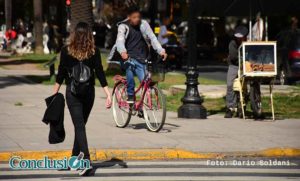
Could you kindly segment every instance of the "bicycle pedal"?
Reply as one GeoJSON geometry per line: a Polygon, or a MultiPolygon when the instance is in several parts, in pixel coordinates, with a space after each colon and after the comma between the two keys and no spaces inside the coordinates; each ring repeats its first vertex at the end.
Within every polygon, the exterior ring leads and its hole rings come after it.
{"type": "Polygon", "coordinates": [[[144,114],[143,111],[138,111],[137,117],[138,116],[140,118],[144,118],[144,114]]]}
{"type": "Polygon", "coordinates": [[[131,111],[131,115],[135,116],[137,113],[137,111],[132,109],[131,111]]]}

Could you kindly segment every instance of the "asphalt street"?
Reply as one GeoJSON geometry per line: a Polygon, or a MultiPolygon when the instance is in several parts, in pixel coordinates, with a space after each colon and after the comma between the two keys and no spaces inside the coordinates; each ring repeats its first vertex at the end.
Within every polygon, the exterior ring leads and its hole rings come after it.
{"type": "Polygon", "coordinates": [[[110,161],[93,163],[95,173],[95,177],[79,177],[77,171],[38,170],[13,170],[5,163],[0,164],[0,180],[72,180],[132,180],[130,181],[137,180],[268,180],[272,181],[281,180],[300,180],[300,171],[299,160],[287,159],[269,159],[253,158],[250,160],[244,159],[234,160],[236,159],[224,160],[199,160],[177,161],[130,161],[126,162],[119,160],[114,160],[110,161]]]}

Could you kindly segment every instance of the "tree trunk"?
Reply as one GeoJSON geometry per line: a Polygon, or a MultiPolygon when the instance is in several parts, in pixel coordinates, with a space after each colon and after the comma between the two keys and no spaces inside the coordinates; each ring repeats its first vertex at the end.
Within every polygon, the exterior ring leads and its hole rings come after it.
{"type": "Polygon", "coordinates": [[[78,22],[85,22],[89,24],[92,28],[94,22],[92,8],[92,0],[72,0],[71,3],[71,31],[73,31],[78,22]]]}
{"type": "Polygon", "coordinates": [[[6,23],[5,21],[6,25],[6,29],[11,29],[12,12],[12,4],[11,0],[5,0],[5,17],[6,23]]]}
{"type": "Polygon", "coordinates": [[[42,0],[33,0],[34,8],[34,28],[35,46],[35,53],[39,54],[43,54],[43,29],[42,24],[43,26],[42,15],[42,0]]]}

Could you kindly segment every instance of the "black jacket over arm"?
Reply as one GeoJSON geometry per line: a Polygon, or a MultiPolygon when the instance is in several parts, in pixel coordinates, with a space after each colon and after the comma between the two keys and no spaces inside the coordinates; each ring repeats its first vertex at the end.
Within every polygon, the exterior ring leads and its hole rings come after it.
{"type": "Polygon", "coordinates": [[[57,93],[45,99],[45,100],[47,107],[44,116],[42,120],[45,124],[49,124],[50,122],[50,129],[49,136],[48,140],[50,144],[54,144],[63,142],[65,138],[64,121],[64,116],[65,100],[63,94],[59,93],[57,93]]]}

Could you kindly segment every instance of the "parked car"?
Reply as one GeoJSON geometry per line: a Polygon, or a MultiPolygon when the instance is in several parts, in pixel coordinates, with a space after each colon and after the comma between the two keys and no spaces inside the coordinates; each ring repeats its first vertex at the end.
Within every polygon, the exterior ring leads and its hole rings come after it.
{"type": "Polygon", "coordinates": [[[280,81],[280,84],[284,85],[285,84],[291,84],[295,82],[296,81],[300,80],[300,31],[294,30],[296,31],[287,31],[280,33],[277,39],[277,50],[278,56],[277,54],[278,64],[278,77],[280,81]]]}

